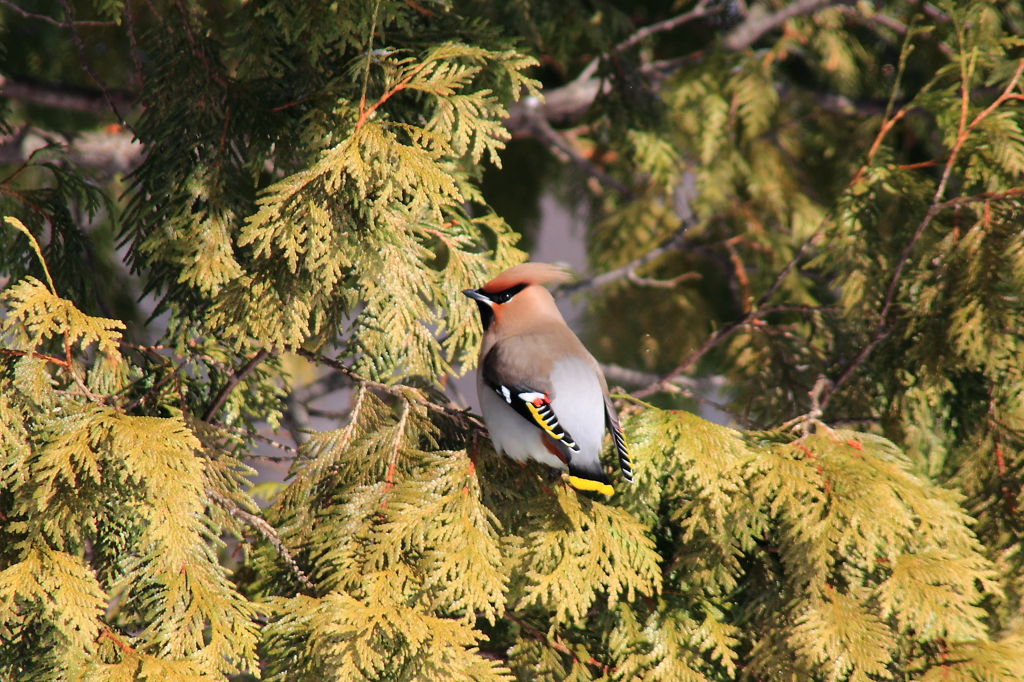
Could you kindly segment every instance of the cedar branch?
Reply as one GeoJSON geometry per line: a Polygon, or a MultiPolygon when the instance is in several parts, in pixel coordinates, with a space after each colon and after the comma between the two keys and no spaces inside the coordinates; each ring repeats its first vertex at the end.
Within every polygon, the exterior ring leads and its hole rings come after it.
{"type": "Polygon", "coordinates": [[[387,394],[405,401],[411,401],[424,406],[433,411],[441,413],[459,422],[468,427],[473,427],[486,431],[486,427],[481,421],[466,410],[460,410],[437,404],[425,398],[420,390],[411,387],[398,385],[388,385],[365,378],[338,361],[316,353],[300,348],[288,348],[293,352],[316,364],[325,365],[339,371],[351,380],[355,384],[387,394]]]}
{"type": "MultiPolygon", "coordinates": [[[[1024,72],[1024,59],[1020,60],[1013,76],[999,97],[967,123],[970,94],[968,90],[968,67],[962,57],[961,103],[957,137],[946,162],[941,179],[936,189],[931,205],[900,254],[886,288],[886,292],[879,310],[876,326],[867,344],[843,368],[830,387],[825,390],[821,400],[821,410],[825,409],[831,398],[865,360],[871,352],[889,333],[887,318],[898,291],[903,272],[917,243],[935,217],[945,208],[957,205],[975,197],[961,200],[940,201],[945,192],[959,153],[974,128],[1005,102],[1016,98],[1013,92],[1024,72]]],[[[1019,187],[1002,194],[1007,198],[1014,195],[1019,187]]]]}
{"type": "Polygon", "coordinates": [[[221,390],[216,397],[201,421],[211,423],[221,408],[237,385],[248,377],[270,354],[266,349],[261,349],[239,370],[234,373],[227,383],[221,390]]]}
{"type": "Polygon", "coordinates": [[[273,526],[260,516],[241,509],[234,501],[212,489],[207,489],[207,495],[230,514],[254,529],[272,546],[298,581],[307,589],[314,590],[315,586],[309,578],[301,569],[273,526]]]}
{"type": "Polygon", "coordinates": [[[760,297],[755,306],[735,321],[717,330],[696,350],[691,353],[676,367],[660,379],[633,393],[634,398],[642,398],[667,389],[678,379],[680,375],[716,346],[740,328],[754,320],[774,312],[804,312],[822,310],[818,308],[796,307],[800,310],[794,310],[792,306],[764,307],[793,268],[820,234],[820,229],[806,241],[779,274],[769,289],[760,297]]]}

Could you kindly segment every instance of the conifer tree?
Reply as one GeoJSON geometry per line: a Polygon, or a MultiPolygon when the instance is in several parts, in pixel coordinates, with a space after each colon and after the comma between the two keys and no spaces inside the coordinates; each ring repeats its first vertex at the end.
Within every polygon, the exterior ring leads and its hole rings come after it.
{"type": "Polygon", "coordinates": [[[1024,253],[1023,10],[1017,2],[841,4],[818,0],[628,4],[598,2],[170,0],[3,2],[0,291],[0,680],[638,680],[1007,681],[1024,679],[1024,522],[1018,499],[1024,474],[1024,253]],[[474,368],[481,324],[461,291],[524,259],[521,214],[495,211],[537,174],[536,145],[563,162],[542,179],[588,215],[589,272],[555,293],[585,300],[587,341],[608,368],[635,465],[635,481],[609,498],[568,488],[535,463],[523,468],[495,454],[479,418],[448,400],[445,382],[474,368]],[[266,509],[255,504],[247,459],[262,440],[261,423],[280,430],[291,474],[266,509]],[[105,123],[141,144],[139,164],[124,176],[86,142],[105,123]],[[311,431],[302,416],[313,397],[348,386],[352,402],[330,430],[311,431]],[[156,307],[142,324],[121,259],[156,307]],[[710,402],[731,421],[720,426],[695,414],[710,402]]]}

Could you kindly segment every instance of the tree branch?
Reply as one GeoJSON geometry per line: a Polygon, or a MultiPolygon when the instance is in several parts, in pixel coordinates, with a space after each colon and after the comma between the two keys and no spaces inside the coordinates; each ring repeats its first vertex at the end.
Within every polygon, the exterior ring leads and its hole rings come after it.
{"type": "Polygon", "coordinates": [[[253,528],[272,546],[291,572],[302,585],[308,589],[315,590],[315,586],[298,565],[274,528],[266,520],[259,516],[241,509],[234,501],[212,489],[207,489],[207,495],[215,501],[231,515],[253,528]]]}
{"type": "Polygon", "coordinates": [[[627,273],[627,279],[632,283],[638,286],[670,289],[685,281],[693,281],[702,279],[702,274],[695,272],[686,272],[668,280],[661,280],[657,279],[640,277],[634,269],[627,273]]]}
{"type": "MultiPolygon", "coordinates": [[[[820,233],[821,227],[818,231],[808,239],[779,274],[771,286],[758,300],[755,306],[735,321],[713,333],[698,349],[691,353],[675,368],[659,380],[633,393],[634,397],[641,398],[665,390],[686,370],[717,345],[730,336],[738,329],[752,320],[757,319],[773,312],[793,311],[791,306],[764,307],[777,290],[786,277],[820,233]]],[[[819,310],[815,308],[811,308],[806,311],[819,310]]]]}
{"type": "Polygon", "coordinates": [[[101,90],[111,108],[123,126],[130,129],[105,84],[91,68],[88,62],[84,43],[77,31],[73,19],[73,12],[68,0],[60,0],[65,16],[65,25],[70,31],[78,51],[81,67],[101,90]]]}
{"type": "MultiPolygon", "coordinates": [[[[297,450],[285,444],[253,431],[223,424],[217,422],[214,426],[232,433],[244,438],[251,438],[267,444],[288,453],[291,457],[283,458],[263,458],[281,461],[291,461],[300,455],[297,450]]],[[[249,455],[252,457],[258,457],[255,455],[249,455]]]]}
{"type": "Polygon", "coordinates": [[[723,41],[723,47],[730,51],[740,51],[750,46],[766,33],[780,26],[789,19],[808,14],[832,4],[837,4],[837,0],[796,0],[784,8],[772,13],[767,13],[760,5],[756,5],[752,8],[744,22],[733,28],[723,41]]]}
{"type": "Polygon", "coordinates": [[[202,419],[205,423],[211,423],[232,392],[240,382],[244,381],[270,354],[268,350],[261,349],[239,370],[234,373],[227,383],[218,394],[202,419]]]}
{"type": "MultiPolygon", "coordinates": [[[[656,248],[613,270],[569,284],[558,287],[552,291],[556,298],[588,289],[596,289],[617,280],[630,277],[632,272],[635,277],[635,271],[665,254],[679,249],[686,231],[691,226],[687,223],[671,237],[656,248]]],[[[685,273],[689,275],[693,273],[685,273]]]]}
{"type": "Polygon", "coordinates": [[[701,0],[690,10],[680,15],[643,27],[613,47],[610,52],[594,58],[574,80],[581,82],[586,81],[594,76],[601,61],[616,53],[628,49],[648,37],[657,33],[670,31],[694,20],[722,12],[729,7],[729,3],[725,2],[709,9],[710,0],[701,0]]]}
{"type": "Polygon", "coordinates": [[[466,410],[460,410],[437,404],[427,399],[420,390],[407,386],[385,384],[362,377],[339,361],[327,357],[301,348],[289,348],[289,350],[317,364],[325,365],[342,373],[354,383],[370,388],[406,401],[412,401],[424,406],[431,410],[444,414],[468,427],[474,427],[486,432],[486,426],[478,419],[466,410]]]}
{"type": "Polygon", "coordinates": [[[613,52],[618,52],[628,49],[648,37],[657,33],[670,31],[694,20],[722,12],[729,7],[729,2],[724,2],[709,8],[710,0],[701,0],[690,10],[680,15],[652,24],[640,29],[613,48],[613,52]]]}
{"type": "MultiPolygon", "coordinates": [[[[109,112],[109,105],[102,91],[91,90],[60,84],[48,84],[26,79],[7,77],[0,75],[0,96],[26,102],[68,110],[84,112],[99,115],[109,112]]],[[[120,106],[130,107],[136,102],[136,95],[128,90],[110,90],[109,94],[120,106]]]]}
{"type": "MultiPolygon", "coordinates": [[[[0,0],[0,4],[10,8],[22,16],[23,18],[40,20],[55,26],[63,28],[67,27],[67,23],[59,21],[47,15],[32,13],[25,10],[9,0],[0,0]]],[[[114,21],[74,21],[72,26],[81,27],[112,27],[118,25],[114,21]]]]}
{"type": "Polygon", "coordinates": [[[561,152],[571,159],[581,170],[598,180],[601,184],[616,191],[625,198],[630,200],[634,199],[634,194],[626,185],[609,175],[585,158],[574,146],[552,127],[544,115],[538,99],[534,97],[525,97],[526,130],[534,137],[553,149],[561,152]]]}
{"type": "Polygon", "coordinates": [[[83,132],[70,137],[48,131],[25,127],[8,137],[0,139],[0,164],[23,164],[29,161],[33,153],[55,142],[62,145],[69,159],[77,164],[99,169],[108,174],[127,173],[135,169],[143,160],[144,148],[129,131],[119,129],[115,131],[102,130],[83,132]]]}
{"type": "MultiPolygon", "coordinates": [[[[962,73],[961,86],[961,107],[958,134],[947,160],[939,183],[934,194],[931,205],[900,254],[886,288],[875,328],[867,344],[844,366],[839,375],[825,390],[821,400],[821,409],[825,409],[833,395],[840,389],[870,354],[873,349],[890,334],[887,318],[898,291],[903,272],[918,241],[933,220],[943,209],[972,201],[975,197],[942,201],[959,153],[973,129],[1006,101],[1018,98],[1013,92],[1024,72],[1024,58],[1018,62],[1015,73],[1001,94],[986,108],[967,123],[970,98],[967,75],[962,73]]],[[[1002,194],[1009,198],[1017,193],[1015,189],[1002,194]]]]}

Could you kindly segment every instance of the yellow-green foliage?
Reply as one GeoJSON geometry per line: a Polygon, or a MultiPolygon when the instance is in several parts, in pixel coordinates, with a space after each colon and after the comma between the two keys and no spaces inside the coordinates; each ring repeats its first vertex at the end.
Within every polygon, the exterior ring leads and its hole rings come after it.
{"type": "MultiPolygon", "coordinates": [[[[722,42],[744,3],[701,3],[707,21],[613,50],[630,32],[630,19],[609,4],[571,1],[251,1],[239,4],[182,1],[148,30],[117,35],[136,50],[141,115],[130,123],[146,151],[119,207],[59,149],[49,147],[0,178],[0,617],[0,682],[42,681],[611,681],[716,682],[747,680],[1010,682],[1024,678],[1021,482],[1024,469],[1024,244],[1020,224],[1024,153],[1020,7],[1015,3],[859,3],[795,15],[747,49],[731,53],[722,42]],[[441,390],[450,376],[472,370],[482,333],[475,308],[460,292],[525,259],[514,234],[478,189],[487,164],[499,165],[511,136],[501,121],[522,96],[539,97],[539,79],[574,74],[600,52],[598,95],[573,141],[630,192],[604,187],[593,199],[588,248],[595,270],[631,265],[591,299],[592,345],[603,359],[664,373],[686,358],[688,374],[646,403],[618,396],[635,467],[632,486],[615,476],[615,497],[577,492],[535,462],[524,467],[496,455],[478,418],[453,406],[441,390]],[[121,280],[105,275],[86,223],[110,226],[116,217],[130,264],[156,302],[158,342],[106,309],[104,293],[121,280]],[[247,465],[266,424],[291,430],[290,476],[264,510],[256,506],[247,465]],[[344,413],[318,413],[334,427],[312,432],[297,417],[307,384],[352,391],[344,413]],[[679,409],[701,374],[715,374],[731,429],[679,409]],[[633,260],[661,245],[666,253],[637,265],[633,260]]],[[[134,27],[140,6],[103,0],[87,10],[134,27]]],[[[749,22],[785,3],[746,3],[749,22]]]]}

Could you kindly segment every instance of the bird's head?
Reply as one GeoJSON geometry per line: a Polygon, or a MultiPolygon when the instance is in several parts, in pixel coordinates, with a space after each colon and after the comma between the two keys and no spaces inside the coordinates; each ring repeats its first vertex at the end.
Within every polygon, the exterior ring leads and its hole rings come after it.
{"type": "Polygon", "coordinates": [[[489,330],[493,325],[522,327],[555,316],[558,320],[562,319],[551,295],[542,285],[550,283],[563,283],[571,280],[571,273],[558,266],[541,263],[525,263],[506,270],[480,288],[463,290],[464,294],[477,302],[484,330],[489,330]]]}

